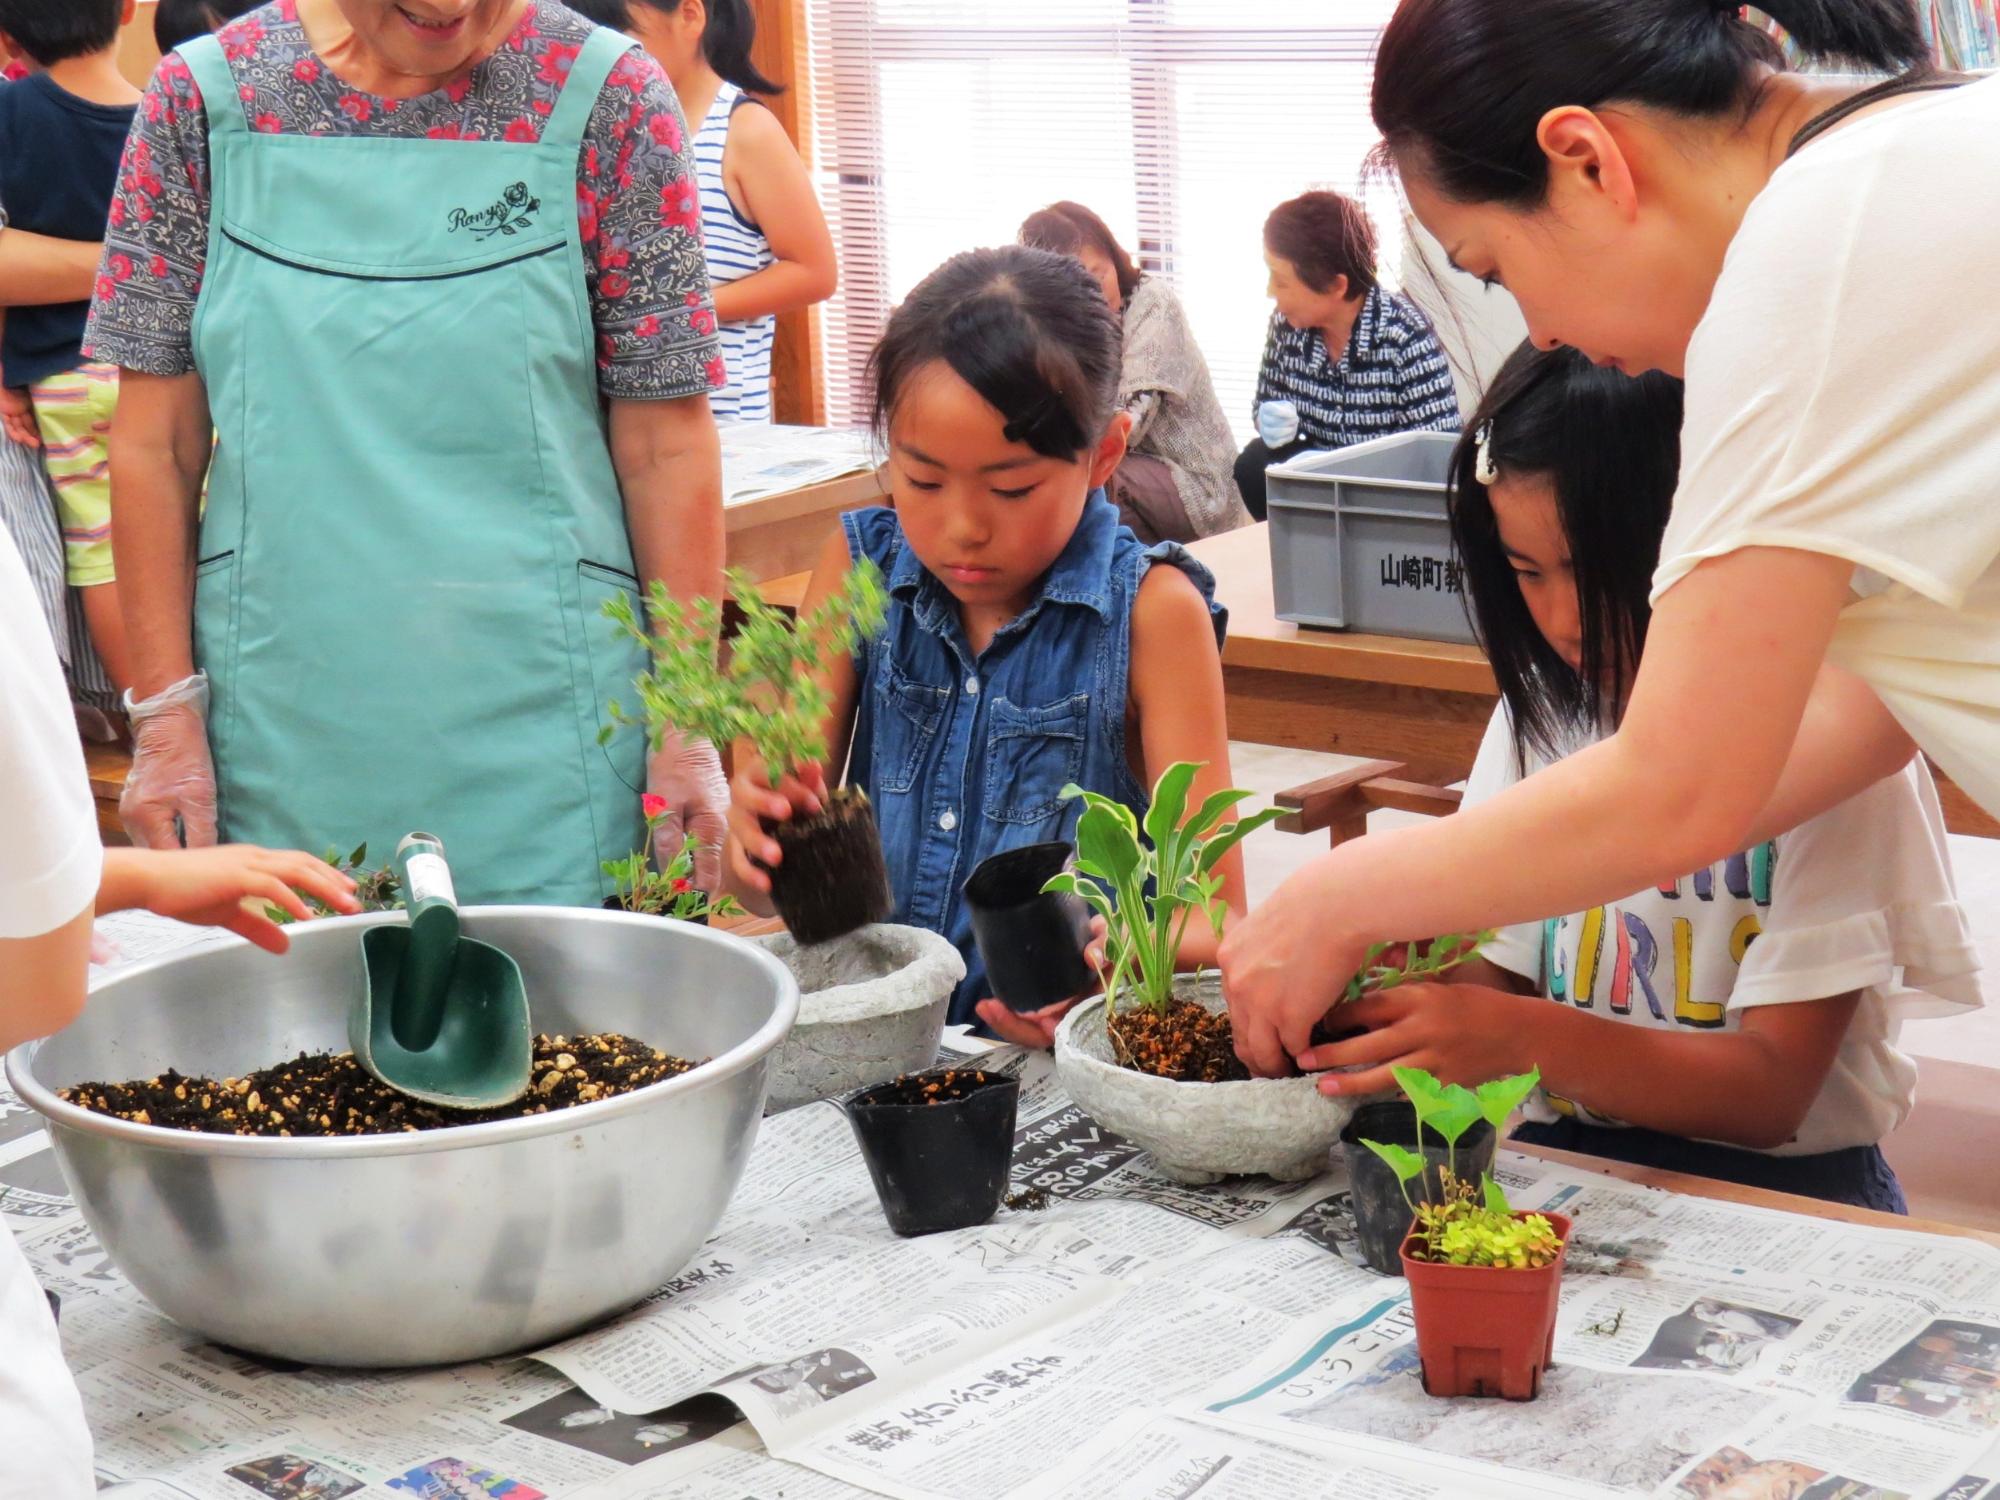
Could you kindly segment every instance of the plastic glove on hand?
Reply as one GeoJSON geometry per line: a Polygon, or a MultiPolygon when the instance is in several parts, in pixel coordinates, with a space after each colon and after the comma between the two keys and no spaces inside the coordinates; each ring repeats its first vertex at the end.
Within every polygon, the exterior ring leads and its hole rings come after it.
{"type": "Polygon", "coordinates": [[[716,748],[705,739],[668,732],[660,747],[649,756],[646,791],[665,800],[668,810],[658,827],[653,855],[661,869],[679,853],[687,835],[698,840],[691,873],[694,883],[702,891],[713,896],[721,887],[721,860],[730,803],[729,787],[716,748]]]}
{"type": "Polygon", "coordinates": [[[197,672],[138,702],[127,693],[125,703],[133,734],[133,759],[119,803],[121,820],[136,845],[147,849],[202,848],[216,844],[216,779],[205,727],[210,690],[205,673],[197,672]]]}

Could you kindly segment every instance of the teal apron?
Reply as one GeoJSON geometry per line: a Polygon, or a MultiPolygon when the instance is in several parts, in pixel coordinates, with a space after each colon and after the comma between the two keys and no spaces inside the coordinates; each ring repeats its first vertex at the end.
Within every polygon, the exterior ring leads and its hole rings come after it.
{"type": "Polygon", "coordinates": [[[372,864],[386,861],[401,835],[418,827],[443,837],[463,902],[595,904],[610,890],[598,863],[640,847],[644,738],[628,729],[599,746],[608,699],[630,699],[642,652],[600,615],[607,598],[636,592],[633,559],[596,385],[595,342],[575,201],[580,142],[602,83],[631,41],[601,29],[581,49],[538,144],[257,133],[249,129],[219,43],[207,36],[181,49],[208,104],[213,189],[207,262],[192,339],[218,437],[197,553],[192,644],[214,688],[210,724],[222,839],[343,852],[366,839],[372,864]]]}

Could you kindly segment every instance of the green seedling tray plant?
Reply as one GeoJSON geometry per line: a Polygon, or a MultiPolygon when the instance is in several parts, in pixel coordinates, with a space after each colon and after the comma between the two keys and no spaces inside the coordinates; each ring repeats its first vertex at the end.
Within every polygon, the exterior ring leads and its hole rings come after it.
{"type": "MultiPolygon", "coordinates": [[[[614,701],[599,740],[608,742],[618,725],[641,727],[656,751],[670,729],[724,746],[746,742],[763,762],[773,785],[828,756],[824,725],[831,701],[820,672],[834,651],[852,653],[882,628],[888,599],[879,568],[862,559],[835,593],[798,619],[766,601],[745,574],[729,572],[728,588],[744,618],[722,654],[717,651],[723,611],[715,599],[676,600],[657,579],[651,586],[644,623],[632,600],[619,594],[603,606],[621,632],[647,649],[650,664],[636,679],[637,713],[614,701]]],[[[820,813],[770,827],[783,857],[770,872],[773,903],[799,943],[823,942],[885,917],[893,907],[878,835],[866,797],[858,788],[841,787],[820,813]]]]}

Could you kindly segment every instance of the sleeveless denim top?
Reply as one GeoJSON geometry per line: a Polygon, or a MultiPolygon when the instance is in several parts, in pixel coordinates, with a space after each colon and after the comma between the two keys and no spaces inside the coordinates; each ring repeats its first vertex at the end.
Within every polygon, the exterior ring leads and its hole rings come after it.
{"type": "Polygon", "coordinates": [[[1139,584],[1150,567],[1163,562],[1183,570],[1207,598],[1220,644],[1226,621],[1210,572],[1178,544],[1141,545],[1100,490],[1090,495],[1075,532],[1025,608],[975,657],[964,633],[957,601],[908,548],[894,510],[877,506],[842,516],[851,558],[868,557],[882,569],[890,597],[885,629],[857,653],[858,700],[849,777],[874,803],[896,901],[895,921],[940,932],[959,948],[968,970],[949,1008],[953,1024],[973,1021],[973,1005],[990,993],[960,888],[981,859],[1010,848],[1072,838],[1081,804],[1061,801],[1061,789],[1071,781],[1143,811],[1151,793],[1129,769],[1126,727],[1131,614],[1139,584]]]}

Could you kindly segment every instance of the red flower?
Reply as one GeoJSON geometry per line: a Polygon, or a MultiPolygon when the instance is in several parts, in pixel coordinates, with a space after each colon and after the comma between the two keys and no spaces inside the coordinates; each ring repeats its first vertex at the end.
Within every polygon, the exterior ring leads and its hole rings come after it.
{"type": "Polygon", "coordinates": [[[704,336],[712,334],[716,331],[716,318],[714,313],[707,309],[698,309],[690,315],[690,326],[696,334],[704,336]]]}
{"type": "Polygon", "coordinates": [[[115,299],[116,293],[115,284],[110,276],[99,275],[95,284],[95,299],[100,302],[108,302],[115,299]]]}
{"type": "Polygon", "coordinates": [[[637,50],[629,50],[621,57],[609,75],[609,82],[634,94],[643,93],[654,80],[663,78],[657,64],[646,54],[637,50]]]}
{"type": "Polygon", "coordinates": [[[275,113],[266,111],[258,114],[254,121],[254,128],[259,132],[276,134],[280,132],[281,124],[279,116],[275,113]]]}
{"type": "Polygon", "coordinates": [[[596,193],[579,182],[577,193],[579,227],[582,241],[587,244],[596,240],[598,233],[599,206],[596,193]]]}
{"type": "Polygon", "coordinates": [[[170,268],[163,256],[156,254],[151,257],[148,268],[151,276],[157,280],[165,281],[170,276],[170,268]]]}
{"type": "Polygon", "coordinates": [[[671,893],[677,896],[694,890],[694,884],[691,879],[683,877],[673,880],[670,887],[671,893]]]}
{"type": "Polygon", "coordinates": [[[544,116],[551,115],[553,108],[553,102],[546,99],[537,98],[530,102],[530,108],[536,113],[544,116]]]}
{"type": "Polygon", "coordinates": [[[358,123],[364,123],[370,119],[373,111],[370,102],[365,96],[353,92],[349,92],[342,95],[339,101],[340,109],[358,123]]]}
{"type": "Polygon", "coordinates": [[[113,228],[122,228],[126,221],[127,213],[123,196],[114,196],[110,204],[108,214],[108,225],[113,228]]]}
{"type": "Polygon", "coordinates": [[[723,390],[728,384],[727,367],[722,357],[718,354],[708,362],[705,372],[706,381],[711,390],[723,390]]]}
{"type": "Polygon", "coordinates": [[[697,186],[691,177],[681,177],[665,185],[661,190],[660,217],[662,225],[690,230],[698,229],[700,222],[700,208],[697,186]]]}
{"type": "Polygon", "coordinates": [[[658,113],[649,117],[648,126],[655,144],[667,150],[677,152],[681,149],[682,139],[679,123],[672,114],[658,113]]]}
{"type": "Polygon", "coordinates": [[[599,265],[601,269],[623,269],[630,264],[630,251],[614,243],[603,248],[599,256],[599,265]]]}
{"type": "Polygon", "coordinates": [[[219,35],[226,57],[232,61],[241,61],[253,57],[264,39],[261,21],[252,16],[246,16],[242,20],[224,27],[219,35]]]}
{"type": "Polygon", "coordinates": [[[461,125],[455,122],[431,127],[426,132],[428,138],[458,140],[463,138],[461,125]]]}
{"type": "Polygon", "coordinates": [[[664,797],[650,793],[642,795],[642,812],[648,820],[664,817],[668,811],[668,803],[664,797]]]}
{"type": "Polygon", "coordinates": [[[695,291],[690,291],[684,294],[684,304],[691,308],[699,307],[703,299],[702,293],[695,291]]]}
{"type": "Polygon", "coordinates": [[[503,137],[506,142],[533,143],[539,139],[540,133],[538,126],[531,120],[525,117],[518,117],[508,123],[505,128],[503,137]]]}
{"type": "Polygon", "coordinates": [[[142,196],[135,200],[135,212],[140,222],[150,222],[154,217],[156,212],[152,199],[142,196]]]}
{"type": "Polygon", "coordinates": [[[296,80],[302,83],[311,83],[319,76],[319,67],[317,61],[309,56],[298,60],[293,67],[293,74],[296,80]]]}
{"type": "Polygon", "coordinates": [[[454,103],[461,103],[469,94],[472,87],[472,77],[468,75],[447,85],[444,91],[448,99],[454,103]]]}
{"type": "Polygon", "coordinates": [[[114,281],[121,283],[130,279],[133,271],[133,264],[128,256],[122,253],[113,253],[109,258],[109,270],[114,281]]]}
{"type": "Polygon", "coordinates": [[[599,292],[604,298],[613,300],[624,297],[630,290],[630,279],[620,271],[609,271],[601,274],[598,285],[599,292]]]}
{"type": "Polygon", "coordinates": [[[610,335],[600,334],[598,340],[598,362],[601,367],[608,367],[613,361],[616,351],[616,343],[610,335]]]}
{"type": "Polygon", "coordinates": [[[661,326],[658,317],[649,314],[638,321],[634,328],[635,335],[642,338],[650,338],[655,337],[659,334],[661,326]]]}
{"type": "Polygon", "coordinates": [[[565,81],[580,49],[579,44],[553,43],[540,55],[538,75],[540,81],[547,84],[559,86],[565,81]]]}

